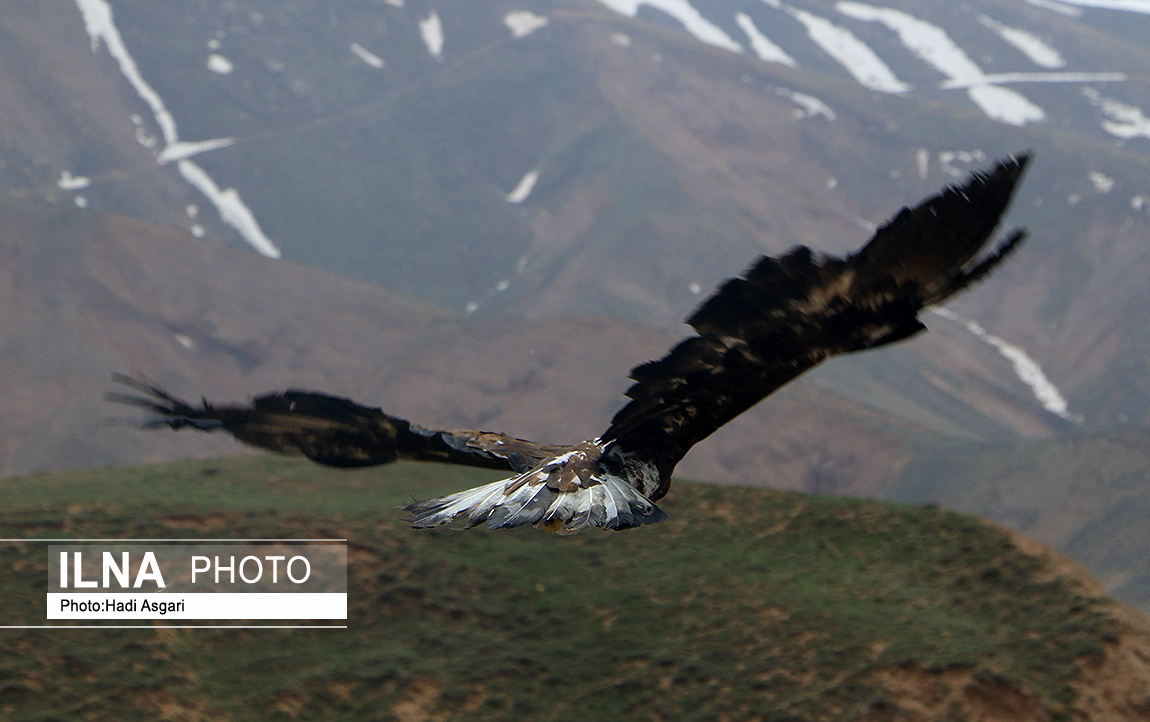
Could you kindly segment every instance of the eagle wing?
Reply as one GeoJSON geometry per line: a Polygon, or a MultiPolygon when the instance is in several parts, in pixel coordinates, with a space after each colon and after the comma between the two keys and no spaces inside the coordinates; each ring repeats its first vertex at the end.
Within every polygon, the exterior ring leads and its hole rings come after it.
{"type": "Polygon", "coordinates": [[[1025,239],[1025,231],[1015,230],[990,253],[982,253],[1009,204],[1030,157],[1020,154],[1001,161],[988,171],[974,174],[965,184],[948,189],[912,208],[904,208],[881,228],[861,250],[844,258],[820,256],[801,246],[780,258],[760,257],[742,276],[727,281],[687,319],[698,334],[683,340],[661,359],[638,366],[631,373],[630,401],[615,415],[602,440],[658,466],[662,482],[652,501],[666,493],[672,469],[691,447],[795,377],[833,355],[873,348],[907,338],[926,328],[916,316],[923,307],[939,303],[987,274],[1025,239]]]}
{"type": "Polygon", "coordinates": [[[566,533],[592,526],[621,529],[659,521],[666,515],[653,503],[666,493],[674,467],[692,446],[784,384],[830,356],[882,346],[909,337],[925,328],[916,316],[923,307],[943,301],[989,273],[1026,237],[1016,229],[990,252],[984,252],[1029,161],[1027,154],[1000,161],[995,167],[912,208],[904,208],[859,251],[844,258],[820,256],[801,246],[780,258],[761,257],[742,276],[728,281],[687,320],[697,333],[677,345],[664,358],[633,368],[628,402],[598,439],[572,447],[545,445],[488,432],[429,430],[342,398],[303,390],[263,394],[246,405],[213,406],[205,400],[196,408],[146,380],[117,375],[134,393],[109,394],[111,400],[145,408],[154,415],[145,425],[227,432],[245,443],[283,453],[299,453],[322,464],[346,467],[378,465],[401,459],[438,461],[509,470],[514,476],[446,497],[404,505],[414,526],[435,526],[459,519],[501,528],[531,524],[566,533]]]}
{"type": "Polygon", "coordinates": [[[256,397],[249,403],[217,406],[203,399],[198,407],[176,398],[149,380],[118,374],[113,379],[129,388],[133,393],[108,393],[107,400],[144,408],[153,415],[143,424],[148,427],[193,428],[204,432],[225,431],[247,445],[286,454],[300,454],[320,464],[345,468],[381,465],[400,459],[451,463],[522,473],[565,448],[522,440],[499,433],[468,430],[430,430],[389,415],[379,409],[363,406],[347,399],[316,392],[295,390],[267,393],[256,397]]]}

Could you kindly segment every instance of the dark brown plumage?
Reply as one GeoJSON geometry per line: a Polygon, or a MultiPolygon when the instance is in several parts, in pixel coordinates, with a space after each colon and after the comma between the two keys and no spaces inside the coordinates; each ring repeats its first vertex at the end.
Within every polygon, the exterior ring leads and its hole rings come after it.
{"type": "Polygon", "coordinates": [[[843,259],[814,254],[807,247],[797,247],[781,258],[761,257],[740,277],[726,281],[687,321],[698,334],[679,343],[665,358],[639,366],[630,373],[635,383],[626,393],[633,400],[617,413],[602,438],[638,452],[657,464],[669,485],[671,470],[695,444],[787,382],[832,355],[872,348],[908,338],[925,328],[916,315],[923,307],[941,302],[987,274],[1023,241],[1026,233],[1017,229],[989,255],[978,257],[1006,209],[1030,157],[1022,154],[1001,162],[988,172],[975,174],[965,185],[951,188],[913,208],[905,208],[877,231],[861,250],[843,259]]]}
{"type": "Polygon", "coordinates": [[[292,390],[262,394],[248,404],[217,406],[203,399],[198,408],[172,396],[149,380],[115,373],[114,380],[134,390],[136,394],[108,393],[107,400],[143,408],[154,414],[144,427],[194,428],[201,431],[224,430],[243,443],[283,454],[298,454],[323,465],[344,468],[377,466],[401,459],[450,463],[513,471],[526,471],[543,459],[567,448],[527,441],[496,433],[466,430],[430,430],[343,398],[315,392],[292,390]]]}
{"type": "Polygon", "coordinates": [[[988,253],[984,252],[1028,163],[1028,154],[1000,160],[994,167],[911,208],[904,208],[857,252],[844,258],[826,257],[799,246],[780,258],[761,257],[740,277],[728,280],[687,319],[697,333],[678,344],[664,357],[632,370],[627,402],[600,437],[572,447],[540,444],[490,432],[429,430],[344,399],[302,390],[265,394],[244,405],[192,407],[145,380],[118,376],[135,394],[109,394],[111,400],[143,407],[155,415],[145,425],[227,431],[243,442],[282,453],[297,453],[330,466],[369,466],[405,459],[447,462],[506,470],[514,476],[442,498],[404,505],[414,526],[435,526],[457,519],[499,527],[530,524],[569,534],[590,526],[620,529],[658,521],[666,516],[654,503],[667,493],[675,466],[695,444],[787,382],[831,356],[881,346],[908,338],[924,329],[917,312],[941,302],[985,276],[1019,246],[1026,234],[1017,229],[988,253]]]}

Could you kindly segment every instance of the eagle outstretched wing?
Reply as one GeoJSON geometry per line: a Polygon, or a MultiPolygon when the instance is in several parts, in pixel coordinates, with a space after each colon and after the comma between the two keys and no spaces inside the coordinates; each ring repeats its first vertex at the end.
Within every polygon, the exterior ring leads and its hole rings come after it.
{"type": "Polygon", "coordinates": [[[298,453],[325,465],[346,467],[369,466],[404,459],[446,462],[511,471],[512,477],[444,497],[404,505],[413,526],[435,526],[457,520],[496,527],[534,525],[569,533],[593,526],[620,530],[658,521],[666,516],[653,502],[666,495],[674,468],[692,446],[784,384],[831,356],[878,347],[910,337],[925,328],[917,316],[924,307],[941,302],[988,274],[1024,241],[1025,231],[1015,230],[989,252],[985,251],[1030,159],[1026,154],[1010,157],[910,209],[905,207],[860,250],[844,258],[821,256],[802,246],[779,258],[761,257],[742,276],[727,281],[687,319],[697,333],[678,344],[665,357],[633,368],[627,402],[600,437],[574,446],[540,444],[490,432],[425,429],[370,407],[321,393],[294,390],[260,395],[245,405],[188,404],[143,378],[116,376],[134,392],[109,394],[110,400],[142,407],[154,414],[144,425],[228,432],[244,443],[283,453],[298,453]]]}
{"type": "Polygon", "coordinates": [[[535,443],[498,433],[468,430],[430,430],[343,398],[310,391],[291,390],[260,395],[247,404],[215,405],[203,399],[198,407],[176,398],[149,380],[117,373],[113,378],[135,393],[107,393],[107,400],[144,408],[152,415],[143,425],[147,427],[193,428],[202,431],[224,431],[250,446],[286,454],[299,454],[326,466],[349,468],[381,465],[401,459],[450,463],[515,472],[524,472],[565,447],[535,443]]]}
{"type": "Polygon", "coordinates": [[[905,208],[883,226],[863,248],[845,258],[825,257],[800,246],[780,258],[761,257],[740,277],[728,280],[686,320],[698,333],[676,345],[664,358],[635,367],[630,374],[635,383],[626,392],[631,401],[616,414],[602,439],[658,465],[663,483],[654,500],[665,494],[672,469],[694,445],[781,386],[832,355],[873,348],[910,337],[925,328],[916,316],[922,308],[941,302],[986,275],[1023,241],[1026,232],[1016,229],[992,251],[981,256],[1008,205],[1030,158],[1025,153],[1000,161],[994,167],[911,208],[905,208]]]}

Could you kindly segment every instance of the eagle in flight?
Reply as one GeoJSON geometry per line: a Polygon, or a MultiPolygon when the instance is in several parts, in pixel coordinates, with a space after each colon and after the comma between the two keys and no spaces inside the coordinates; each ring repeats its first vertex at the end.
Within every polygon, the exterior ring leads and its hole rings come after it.
{"type": "Polygon", "coordinates": [[[444,497],[402,505],[412,527],[433,527],[459,520],[469,528],[484,522],[491,528],[533,526],[561,533],[574,533],[590,527],[626,529],[663,520],[667,515],[654,503],[667,494],[676,465],[694,445],[798,375],[834,355],[874,348],[906,339],[925,329],[917,315],[923,308],[940,303],[987,275],[1018,247],[1027,234],[1016,228],[991,250],[984,252],[1030,159],[1024,154],[1010,157],[911,208],[903,208],[858,251],[843,258],[822,255],[800,245],[779,258],[760,256],[742,276],[728,280],[686,320],[696,333],[675,346],[665,357],[633,368],[627,402],[599,437],[572,446],[538,443],[488,431],[428,429],[343,398],[298,389],[264,394],[243,405],[190,405],[143,378],[116,376],[132,392],[108,394],[110,400],[145,408],[150,414],[144,426],[227,432],[245,444],[283,453],[300,454],[318,463],[336,467],[365,467],[406,459],[452,463],[500,470],[509,477],[444,497]]]}

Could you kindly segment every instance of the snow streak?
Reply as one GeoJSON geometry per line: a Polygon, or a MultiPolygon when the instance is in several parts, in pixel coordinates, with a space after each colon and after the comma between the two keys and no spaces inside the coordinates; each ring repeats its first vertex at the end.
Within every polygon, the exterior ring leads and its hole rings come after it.
{"type": "Polygon", "coordinates": [[[513,38],[519,38],[524,37],[547,25],[549,21],[547,17],[541,16],[529,11],[514,11],[506,13],[503,20],[505,25],[511,31],[513,38]]]}
{"type": "Polygon", "coordinates": [[[436,12],[432,12],[427,18],[419,22],[419,28],[421,35],[430,54],[437,59],[442,58],[443,47],[445,42],[441,20],[436,12]]]}
{"type": "Polygon", "coordinates": [[[856,2],[839,2],[836,7],[841,13],[859,20],[880,22],[898,35],[900,42],[922,60],[947,76],[949,80],[963,83],[972,101],[990,118],[1005,123],[1019,126],[1047,118],[1045,111],[1014,90],[991,85],[982,69],[939,27],[898,10],[878,7],[856,2]]]}
{"type": "Polygon", "coordinates": [[[384,60],[377,55],[368,50],[361,45],[355,42],[351,42],[349,46],[350,51],[366,64],[375,69],[380,69],[384,67],[384,60]]]}
{"type": "Polygon", "coordinates": [[[1115,179],[1103,173],[1096,171],[1091,171],[1088,175],[1089,179],[1097,192],[1101,194],[1109,193],[1115,187],[1115,179]]]}
{"type": "Polygon", "coordinates": [[[909,91],[911,86],[899,80],[893,71],[876,55],[872,49],[847,29],[833,23],[825,18],[803,10],[783,5],[782,7],[805,27],[811,40],[836,61],[862,85],[870,89],[886,93],[899,94],[909,91]]]}
{"type": "Polygon", "coordinates": [[[818,98],[799,92],[783,88],[775,88],[774,93],[786,98],[796,105],[795,115],[797,119],[802,119],[820,116],[832,121],[837,117],[833,110],[824,102],[818,98]]]}
{"type": "Polygon", "coordinates": [[[91,183],[90,178],[83,176],[74,176],[66,170],[61,173],[61,176],[57,182],[57,186],[64,190],[79,190],[88,187],[91,183]]]}
{"type": "Polygon", "coordinates": [[[134,60],[128,51],[113,21],[111,6],[104,0],[76,0],[91,42],[92,52],[96,52],[102,42],[118,65],[121,72],[142,99],[151,109],[165,142],[171,142],[177,139],[174,119],[164,106],[161,98],[143,78],[134,60]]]}
{"type": "Polygon", "coordinates": [[[965,79],[952,79],[943,82],[938,86],[942,89],[964,89],[980,84],[989,84],[998,85],[1014,83],[1064,83],[1125,82],[1130,78],[1126,73],[1118,72],[1005,72],[986,74],[975,80],[965,79]]]}
{"type": "Polygon", "coordinates": [[[618,13],[632,18],[636,16],[640,7],[644,5],[662,11],[681,23],[688,32],[700,41],[713,46],[739,53],[743,52],[743,47],[735,41],[723,30],[703,17],[701,13],[686,0],[599,0],[600,3],[618,13]]]}
{"type": "Polygon", "coordinates": [[[1143,14],[1150,14],[1150,0],[1059,0],[1063,3],[1074,6],[1133,12],[1143,14]]]}
{"type": "Polygon", "coordinates": [[[189,143],[179,141],[175,120],[156,91],[145,81],[113,21],[112,9],[106,0],[75,0],[91,41],[92,51],[96,52],[102,42],[119,67],[121,72],[143,101],[149,106],[164,141],[164,147],[157,156],[158,162],[163,163],[175,160],[181,176],[205,195],[217,207],[222,221],[234,227],[247,242],[260,253],[271,258],[280,258],[280,251],[263,233],[251,212],[234,189],[221,190],[205,171],[187,158],[194,154],[231,145],[232,139],[228,138],[189,143]]]}
{"type": "Polygon", "coordinates": [[[1060,52],[1047,44],[1037,36],[1027,31],[1005,25],[985,15],[981,15],[978,22],[994,31],[1007,42],[1024,54],[1035,64],[1050,69],[1057,69],[1065,66],[1066,62],[1060,52]]]}
{"type": "Polygon", "coordinates": [[[1066,17],[1076,18],[1081,17],[1083,11],[1079,8],[1064,4],[1055,0],[1025,0],[1028,4],[1058,13],[1066,17]]]}
{"type": "MultiPolygon", "coordinates": [[[[1018,126],[1047,120],[1047,112],[1017,90],[1001,86],[1024,83],[1083,83],[1128,81],[1128,74],[1117,72],[1056,72],[1068,64],[1062,53],[1033,32],[1004,24],[982,13],[976,17],[981,24],[1046,72],[986,72],[940,27],[900,10],[849,0],[837,0],[833,6],[841,15],[866,22],[879,22],[895,33],[902,45],[929,66],[947,76],[938,89],[963,91],[990,120],[1018,126]]],[[[874,49],[847,28],[813,12],[776,0],[761,0],[768,7],[788,14],[803,26],[810,41],[837,63],[862,86],[880,92],[903,95],[913,87],[900,79],[874,49]]],[[[597,0],[601,4],[627,17],[636,17],[642,7],[657,9],[680,23],[687,32],[704,43],[738,53],[745,51],[721,26],[704,17],[688,0],[597,0]]],[[[749,13],[736,10],[733,20],[746,37],[750,48],[760,60],[794,67],[799,65],[792,55],[765,35],[749,13]]],[[[1081,7],[1097,7],[1150,13],[1150,0],[1065,0],[1066,4],[1050,0],[1025,0],[1031,4],[1071,16],[1081,15],[1081,7]]],[[[1141,134],[1138,119],[1129,112],[1109,106],[1124,117],[1103,129],[1122,138],[1122,133],[1141,134]]],[[[627,37],[617,32],[611,39],[624,47],[630,43],[627,37]]]]}
{"type": "Polygon", "coordinates": [[[757,27],[749,16],[739,11],[736,16],[736,22],[750,40],[752,49],[760,59],[766,62],[773,62],[792,67],[797,66],[797,61],[776,44],[765,36],[757,27]]]}
{"type": "Polygon", "coordinates": [[[223,222],[235,228],[259,253],[270,258],[280,258],[280,251],[262,231],[250,210],[241,200],[237,191],[233,188],[220,189],[214,181],[201,167],[189,160],[180,160],[177,164],[177,168],[186,181],[195,187],[215,205],[223,222]]]}
{"type": "Polygon", "coordinates": [[[999,337],[989,333],[979,324],[943,307],[935,307],[931,309],[934,313],[963,325],[971,333],[984,342],[993,347],[1010,362],[1017,377],[1030,388],[1035,397],[1046,410],[1064,419],[1078,423],[1083,421],[1079,415],[1070,412],[1068,403],[1057,388],[1046,376],[1039,365],[1021,348],[1011,344],[999,337]]]}
{"type": "Polygon", "coordinates": [[[539,170],[532,170],[525,174],[514,189],[506,196],[506,202],[513,204],[517,204],[521,203],[527,199],[534,187],[538,179],[539,174],[539,170]]]}
{"type": "Polygon", "coordinates": [[[1139,137],[1150,138],[1150,121],[1139,107],[1125,104],[1113,99],[1102,97],[1094,88],[1084,88],[1083,93],[1108,119],[1102,123],[1103,130],[1116,137],[1124,139],[1130,139],[1139,137]]]}
{"type": "Polygon", "coordinates": [[[232,145],[235,139],[229,137],[197,142],[174,141],[167,144],[157,157],[157,161],[162,164],[189,158],[200,153],[232,145]]]}
{"type": "Polygon", "coordinates": [[[219,74],[224,75],[230,74],[234,69],[234,64],[227,58],[222,55],[213,53],[209,55],[207,62],[208,69],[219,74]]]}

